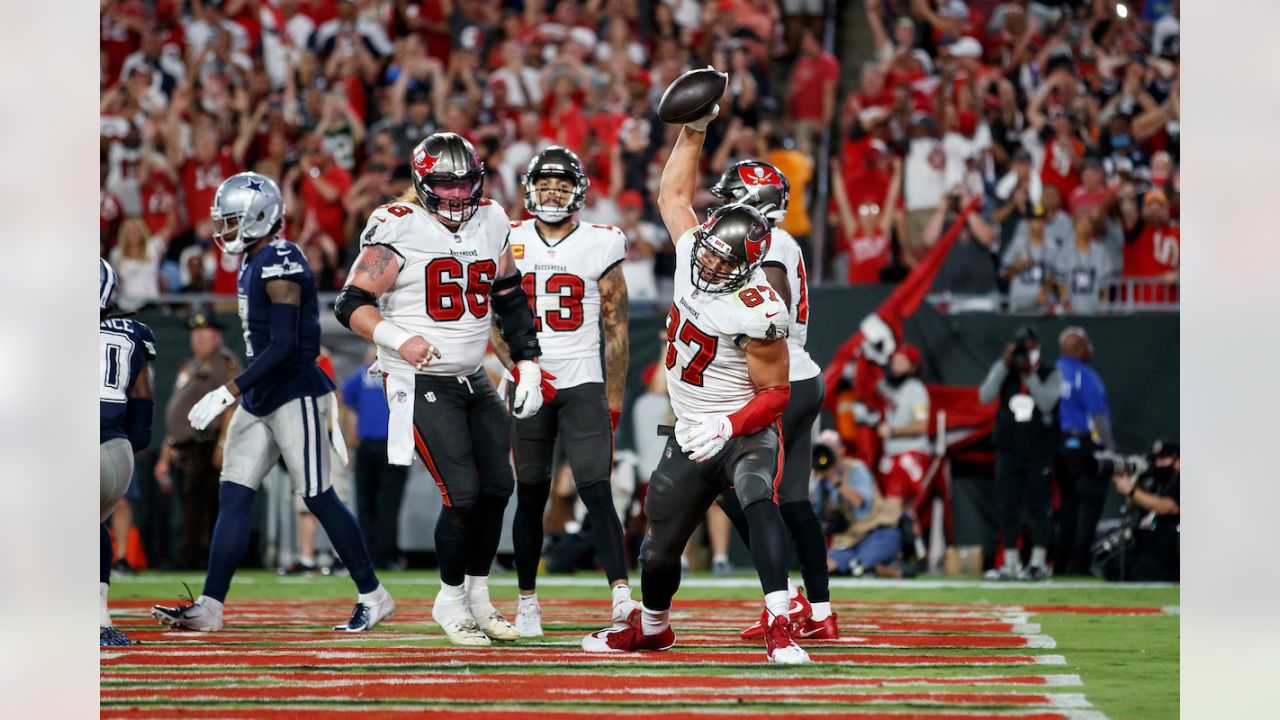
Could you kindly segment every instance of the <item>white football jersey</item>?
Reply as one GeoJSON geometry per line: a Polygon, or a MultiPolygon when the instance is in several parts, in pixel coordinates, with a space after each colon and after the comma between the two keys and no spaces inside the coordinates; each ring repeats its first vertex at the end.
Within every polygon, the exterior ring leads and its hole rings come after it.
{"type": "Polygon", "coordinates": [[[512,223],[510,239],[512,253],[523,276],[523,286],[534,307],[535,323],[542,352],[540,367],[555,377],[551,384],[560,390],[591,382],[604,382],[600,353],[601,336],[600,319],[601,300],[598,281],[607,272],[626,258],[626,236],[615,226],[583,223],[552,246],[539,235],[534,219],[512,223]]]}
{"type": "Polygon", "coordinates": [[[735,292],[714,294],[697,291],[691,279],[692,228],[677,241],[673,305],[667,316],[668,349],[665,360],[669,396],[677,418],[675,439],[685,448],[692,428],[708,415],[732,414],[746,405],[755,396],[755,388],[748,374],[745,347],[750,339],[774,339],[786,336],[788,315],[784,304],[768,284],[762,270],[757,268],[747,283],[735,292]]]}
{"type": "Polygon", "coordinates": [[[809,304],[807,282],[807,272],[799,244],[791,234],[779,227],[773,227],[771,235],[771,244],[761,266],[773,264],[781,267],[786,274],[790,288],[791,308],[789,318],[787,339],[790,355],[789,381],[794,382],[809,379],[821,374],[821,368],[806,351],[809,304]]]}
{"type": "MultiPolygon", "coordinates": [[[[421,374],[441,376],[466,376],[479,369],[490,339],[490,292],[498,270],[498,261],[505,249],[510,228],[508,216],[500,206],[484,199],[474,216],[453,233],[422,207],[414,203],[394,203],[375,209],[361,235],[361,248],[377,244],[388,246],[396,253],[400,271],[392,288],[379,299],[379,309],[383,317],[410,332],[421,335],[438,348],[442,357],[434,359],[421,374]]],[[[388,371],[418,372],[393,350],[378,347],[379,366],[388,371]]]]}

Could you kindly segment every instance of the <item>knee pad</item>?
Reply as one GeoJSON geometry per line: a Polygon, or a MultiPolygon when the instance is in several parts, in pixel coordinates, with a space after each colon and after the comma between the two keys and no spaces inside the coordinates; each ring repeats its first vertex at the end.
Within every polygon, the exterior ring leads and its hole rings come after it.
{"type": "Polygon", "coordinates": [[[740,503],[744,510],[751,505],[761,501],[773,501],[775,491],[772,477],[753,472],[745,472],[734,478],[734,488],[740,503]]]}

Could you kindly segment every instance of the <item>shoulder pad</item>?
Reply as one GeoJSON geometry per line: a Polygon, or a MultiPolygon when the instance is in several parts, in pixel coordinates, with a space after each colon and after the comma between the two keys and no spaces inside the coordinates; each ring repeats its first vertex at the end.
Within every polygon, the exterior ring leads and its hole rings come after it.
{"type": "Polygon", "coordinates": [[[734,316],[738,323],[737,333],[748,338],[767,340],[787,337],[789,315],[785,306],[769,285],[747,285],[732,294],[732,301],[735,306],[734,316]]]}
{"type": "Polygon", "coordinates": [[[293,279],[304,274],[308,264],[302,249],[293,243],[282,240],[278,240],[271,243],[270,247],[263,251],[264,257],[261,267],[260,277],[265,280],[280,278],[293,279]]]}

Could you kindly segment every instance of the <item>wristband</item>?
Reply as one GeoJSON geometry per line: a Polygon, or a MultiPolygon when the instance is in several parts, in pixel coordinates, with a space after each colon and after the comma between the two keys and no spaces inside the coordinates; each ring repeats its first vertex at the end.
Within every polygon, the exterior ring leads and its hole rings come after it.
{"type": "Polygon", "coordinates": [[[378,345],[398,352],[400,347],[415,335],[384,319],[375,326],[372,336],[373,341],[378,345]]]}

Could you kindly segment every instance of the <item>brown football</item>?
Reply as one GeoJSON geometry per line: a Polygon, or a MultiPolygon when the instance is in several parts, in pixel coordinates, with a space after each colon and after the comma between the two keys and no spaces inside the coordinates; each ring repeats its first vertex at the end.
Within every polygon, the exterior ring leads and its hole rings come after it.
{"type": "Polygon", "coordinates": [[[707,113],[717,103],[727,87],[728,75],[708,67],[687,72],[674,80],[664,93],[658,108],[659,117],[664,123],[679,124],[695,120],[707,113]]]}

